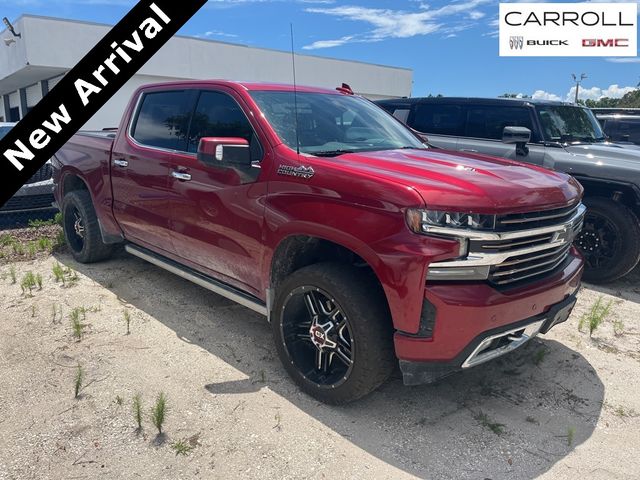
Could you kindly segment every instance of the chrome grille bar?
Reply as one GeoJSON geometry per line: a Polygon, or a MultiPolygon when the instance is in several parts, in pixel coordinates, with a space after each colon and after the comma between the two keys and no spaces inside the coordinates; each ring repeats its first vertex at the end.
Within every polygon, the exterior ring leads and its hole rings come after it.
{"type": "Polygon", "coordinates": [[[538,226],[533,228],[511,231],[482,232],[449,228],[433,228],[433,233],[469,240],[469,252],[466,258],[433,263],[428,267],[434,270],[434,274],[427,278],[434,279],[446,279],[449,271],[451,279],[464,280],[464,271],[474,272],[470,280],[487,279],[496,286],[505,286],[543,275],[555,270],[565,263],[570,253],[573,240],[582,227],[586,210],[584,205],[580,204],[569,208],[547,212],[535,212],[529,215],[523,214],[524,219],[532,218],[536,220],[565,219],[552,225],[538,226]],[[485,274],[481,277],[483,270],[485,274]]]}

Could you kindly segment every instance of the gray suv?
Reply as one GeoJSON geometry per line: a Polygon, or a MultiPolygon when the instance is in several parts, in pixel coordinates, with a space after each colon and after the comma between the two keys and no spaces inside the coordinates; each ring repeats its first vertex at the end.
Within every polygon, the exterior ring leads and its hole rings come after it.
{"type": "Polygon", "coordinates": [[[585,200],[588,210],[583,231],[576,239],[576,245],[585,256],[587,264],[585,280],[594,283],[610,282],[627,274],[634,269],[640,260],[640,149],[609,143],[598,121],[591,110],[571,104],[527,99],[433,98],[408,98],[376,102],[382,107],[422,135],[431,144],[437,147],[475,154],[498,156],[542,166],[571,174],[581,182],[585,189],[585,200]]]}

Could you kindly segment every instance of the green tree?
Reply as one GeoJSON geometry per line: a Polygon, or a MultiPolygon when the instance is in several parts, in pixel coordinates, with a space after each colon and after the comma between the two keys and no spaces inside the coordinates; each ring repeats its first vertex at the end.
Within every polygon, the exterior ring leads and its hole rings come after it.
{"type": "Polygon", "coordinates": [[[617,107],[624,108],[640,108],[640,88],[624,95],[618,103],[617,107]]]}

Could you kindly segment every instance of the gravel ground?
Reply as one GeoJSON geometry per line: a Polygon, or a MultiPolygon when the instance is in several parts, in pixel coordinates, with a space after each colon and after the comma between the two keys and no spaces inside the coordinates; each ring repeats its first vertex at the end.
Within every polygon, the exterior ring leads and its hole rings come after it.
{"type": "Polygon", "coordinates": [[[285,375],[274,352],[269,328],[261,316],[124,253],[110,262],[89,266],[76,264],[68,255],[58,253],[13,264],[17,283],[12,285],[10,264],[0,265],[0,379],[0,479],[244,478],[487,479],[577,478],[614,479],[640,478],[640,271],[607,289],[583,287],[576,311],[566,323],[511,355],[450,378],[434,386],[403,387],[399,373],[381,389],[360,402],[341,408],[325,406],[302,394],[285,375]],[[592,336],[578,330],[579,321],[601,297],[604,307],[612,300],[610,314],[592,336]],[[163,435],[158,435],[148,416],[158,392],[164,392],[169,400],[163,435]],[[43,290],[34,289],[31,296],[21,293],[20,282],[28,271],[42,275],[43,290]],[[131,401],[137,392],[143,397],[143,429],[137,431],[131,401]],[[80,342],[73,337],[70,318],[75,308],[85,308],[78,318],[85,326],[80,342]],[[74,399],[74,378],[80,364],[85,376],[79,397],[74,399]],[[67,269],[64,285],[54,281],[52,268],[58,262],[67,269]],[[189,451],[180,456],[175,449],[180,440],[189,451]],[[130,315],[130,335],[127,331],[125,311],[130,315]]]}

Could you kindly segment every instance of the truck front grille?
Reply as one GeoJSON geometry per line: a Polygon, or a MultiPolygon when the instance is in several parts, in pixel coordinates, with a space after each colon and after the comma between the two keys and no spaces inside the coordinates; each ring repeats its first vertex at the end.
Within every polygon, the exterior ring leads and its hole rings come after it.
{"type": "Polygon", "coordinates": [[[581,204],[575,205],[558,209],[526,213],[502,215],[497,217],[496,226],[496,231],[512,231],[545,227],[564,223],[570,220],[577,212],[581,204]]]}
{"type": "Polygon", "coordinates": [[[494,232],[483,232],[449,229],[451,236],[466,239],[470,243],[467,258],[434,263],[430,265],[431,280],[447,279],[466,280],[461,272],[468,272],[472,275],[467,280],[485,279],[497,288],[509,288],[519,286],[526,282],[532,282],[553,274],[567,265],[573,241],[582,228],[586,208],[581,203],[567,208],[513,215],[499,216],[497,222],[498,230],[494,232]]]}

